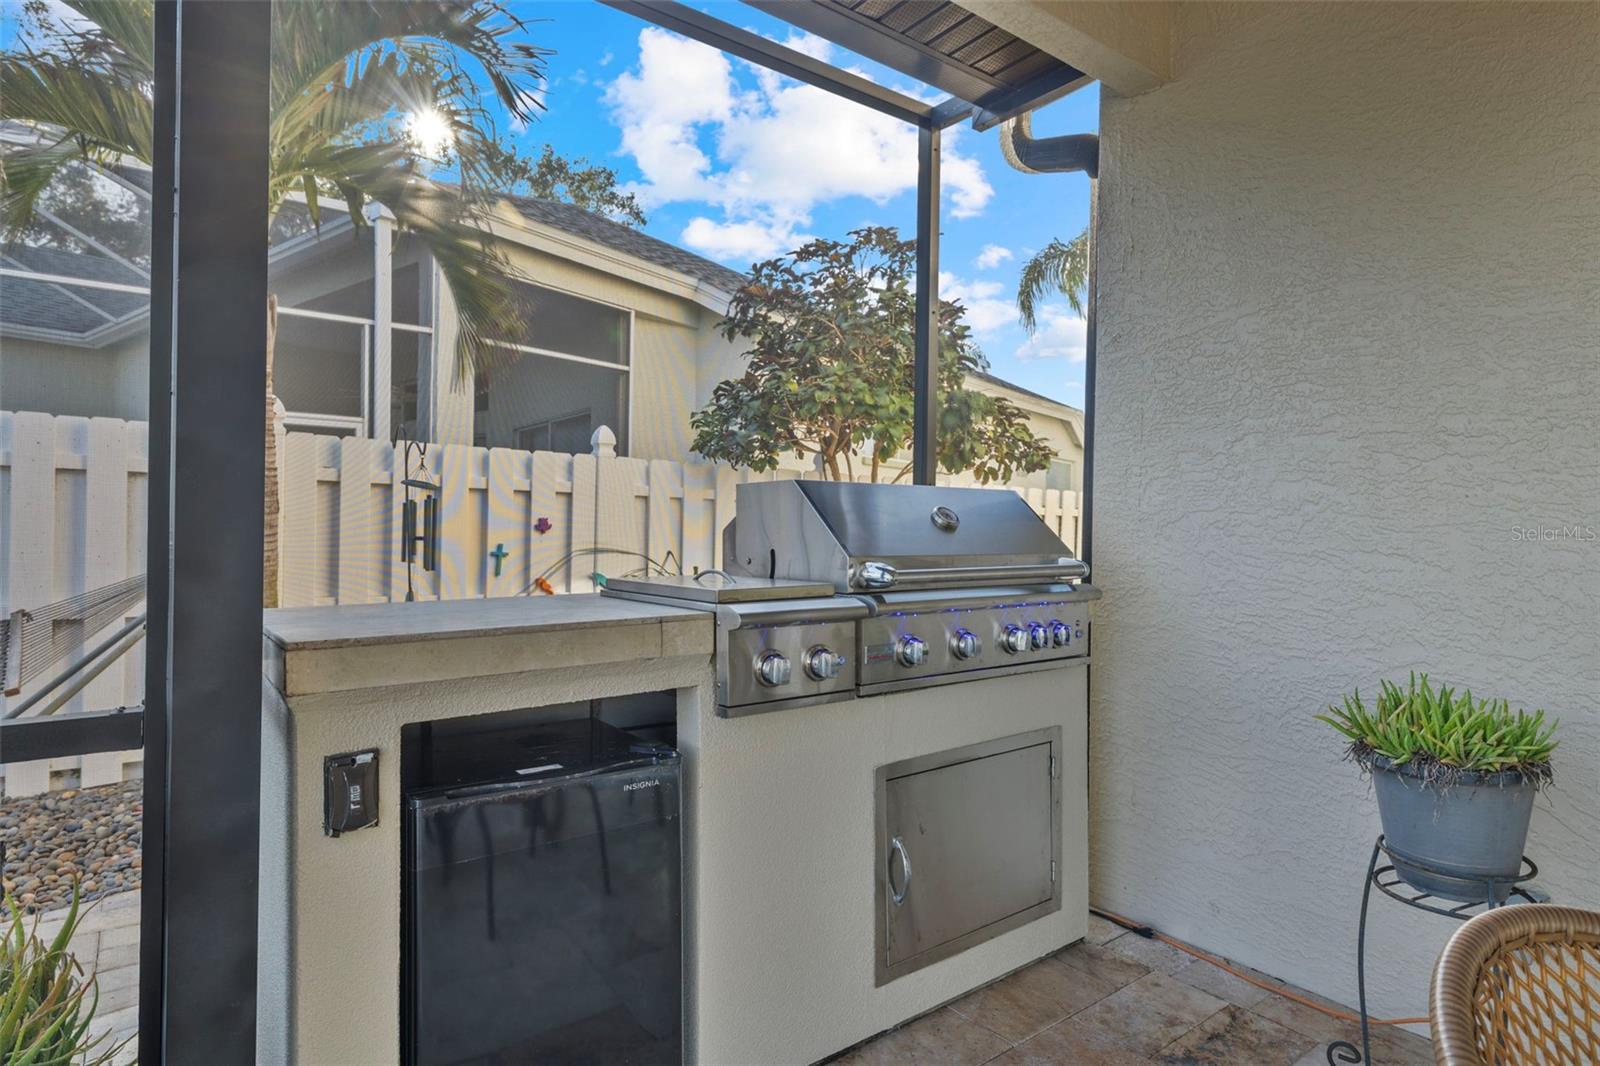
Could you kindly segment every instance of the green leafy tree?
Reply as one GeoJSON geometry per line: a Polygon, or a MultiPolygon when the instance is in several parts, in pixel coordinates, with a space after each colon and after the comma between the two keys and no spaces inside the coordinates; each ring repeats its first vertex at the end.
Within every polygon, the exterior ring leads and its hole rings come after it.
{"type": "MultiPolygon", "coordinates": [[[[515,39],[526,27],[499,0],[343,0],[277,3],[273,7],[269,194],[263,223],[270,224],[292,196],[302,198],[313,225],[319,225],[323,198],[341,199],[358,228],[368,203],[380,203],[431,251],[454,298],[459,318],[457,378],[509,357],[492,339],[514,337],[522,317],[507,262],[487,233],[503,159],[490,106],[495,101],[517,122],[536,118],[545,51],[515,39]],[[457,183],[439,184],[427,176],[435,167],[453,170],[457,183]]],[[[0,118],[27,123],[40,133],[39,142],[6,153],[0,173],[0,223],[14,240],[36,222],[35,206],[59,176],[86,163],[105,167],[153,160],[153,6],[151,0],[63,0],[71,15],[59,19],[37,2],[29,8],[31,31],[0,57],[0,118]]],[[[275,604],[277,483],[271,419],[271,352],[275,331],[275,300],[268,300],[268,341],[266,602],[275,604]]]]}
{"type": "Polygon", "coordinates": [[[1086,230],[1067,243],[1055,238],[1025,263],[1020,274],[1016,300],[1021,322],[1030,335],[1037,330],[1037,309],[1050,295],[1064,295],[1072,309],[1081,316],[1085,313],[1082,295],[1087,285],[1089,247],[1088,234],[1086,230]]]}
{"type": "MultiPolygon", "coordinates": [[[[815,240],[786,255],[753,265],[748,282],[734,297],[719,329],[728,340],[748,343],[746,373],[717,385],[708,405],[693,415],[694,449],[707,457],[759,471],[773,470],[784,454],[815,456],[830,479],[854,479],[856,459],[864,454],[871,480],[878,482],[882,465],[911,445],[914,393],[915,245],[887,226],[852,230],[847,241],[815,240]]],[[[1025,415],[1012,402],[964,387],[968,375],[986,369],[987,362],[971,337],[960,303],[940,301],[937,463],[949,473],[971,470],[980,482],[1009,480],[1014,474],[1044,469],[1054,453],[1027,428],[1025,415]]],[[[909,476],[907,465],[893,480],[909,476]]]]}
{"type": "Polygon", "coordinates": [[[647,216],[634,195],[619,189],[616,170],[597,164],[591,165],[585,157],[569,159],[557,154],[547,143],[536,160],[530,160],[512,151],[491,146],[491,163],[497,186],[505,192],[570,203],[624,224],[641,227],[647,223],[647,216]]]}

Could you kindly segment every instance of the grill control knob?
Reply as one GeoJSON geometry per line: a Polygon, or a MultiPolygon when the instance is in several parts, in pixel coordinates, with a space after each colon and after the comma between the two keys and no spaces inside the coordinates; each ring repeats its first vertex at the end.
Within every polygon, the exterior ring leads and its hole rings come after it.
{"type": "Polygon", "coordinates": [[[788,684],[791,678],[792,664],[787,657],[777,651],[768,651],[761,654],[756,661],[756,671],[759,682],[769,687],[778,687],[788,684]]]}
{"type": "Polygon", "coordinates": [[[1012,654],[1018,654],[1029,649],[1029,634],[1023,627],[1015,624],[1007,624],[1004,628],[1002,634],[1002,644],[1006,651],[1012,654]]]}
{"type": "Polygon", "coordinates": [[[814,680],[823,681],[837,678],[845,661],[844,657],[823,646],[819,645],[813,647],[807,652],[804,665],[806,674],[814,680]]]}
{"type": "Polygon", "coordinates": [[[916,667],[924,664],[927,658],[928,648],[926,642],[917,636],[908,634],[900,638],[897,644],[897,656],[902,665],[909,667],[916,667]]]}
{"type": "Polygon", "coordinates": [[[978,656],[982,648],[981,640],[971,631],[965,628],[959,628],[951,635],[951,649],[956,658],[963,660],[969,660],[978,656]]]}
{"type": "Polygon", "coordinates": [[[1027,628],[1031,647],[1035,650],[1041,650],[1047,648],[1050,643],[1050,634],[1045,625],[1037,622],[1029,622],[1027,628]]]}
{"type": "Polygon", "coordinates": [[[1048,626],[1052,644],[1057,647],[1062,647],[1070,644],[1071,634],[1070,626],[1059,620],[1052,620],[1048,626]]]}

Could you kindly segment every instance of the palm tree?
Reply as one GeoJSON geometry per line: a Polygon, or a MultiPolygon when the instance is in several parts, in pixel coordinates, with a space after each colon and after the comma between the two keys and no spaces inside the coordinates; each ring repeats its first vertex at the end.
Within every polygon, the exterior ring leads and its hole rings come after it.
{"type": "MultiPolygon", "coordinates": [[[[496,127],[483,98],[490,95],[519,123],[536,117],[545,50],[512,39],[526,26],[497,0],[342,0],[275,3],[271,68],[270,180],[266,224],[291,197],[302,200],[313,224],[320,225],[322,198],[340,198],[357,228],[365,224],[364,208],[375,201],[394,214],[398,228],[419,238],[433,255],[458,306],[457,379],[507,356],[489,338],[514,338],[520,311],[505,258],[490,242],[486,224],[493,209],[496,127]],[[459,182],[446,186],[427,179],[429,165],[450,166],[459,182]],[[414,134],[427,127],[431,146],[414,134]],[[486,95],[474,79],[476,73],[488,83],[486,95]]],[[[10,241],[34,222],[38,197],[69,167],[153,161],[153,0],[63,0],[76,16],[38,27],[33,39],[0,56],[0,118],[25,122],[40,132],[41,140],[0,159],[0,223],[10,241]]],[[[277,578],[277,486],[271,369],[277,302],[268,299],[266,604],[275,606],[277,578]]]]}
{"type": "Polygon", "coordinates": [[[1065,296],[1072,309],[1081,316],[1085,313],[1082,297],[1088,278],[1088,230],[1067,242],[1054,239],[1025,263],[1020,274],[1016,299],[1020,320],[1030,335],[1037,329],[1037,309],[1043,300],[1058,293],[1065,296]]]}

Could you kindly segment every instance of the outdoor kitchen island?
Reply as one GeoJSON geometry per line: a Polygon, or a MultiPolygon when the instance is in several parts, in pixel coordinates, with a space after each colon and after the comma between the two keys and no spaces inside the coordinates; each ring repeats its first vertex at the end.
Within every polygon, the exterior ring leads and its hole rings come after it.
{"type": "Polygon", "coordinates": [[[401,735],[409,724],[655,693],[669,695],[683,761],[684,1060],[709,1063],[814,1061],[889,1028],[1083,937],[1086,927],[1085,657],[1066,668],[730,718],[718,714],[713,616],[705,612],[607,597],[576,595],[270,611],[266,614],[260,953],[261,1062],[399,1062],[402,943],[401,735]],[[1050,854],[1050,896],[1026,922],[885,980],[875,964],[876,899],[924,890],[937,865],[914,885],[879,851],[874,807],[880,769],[972,746],[1011,756],[1049,752],[1050,854]],[[325,758],[376,750],[376,825],[325,836],[325,758]]]}

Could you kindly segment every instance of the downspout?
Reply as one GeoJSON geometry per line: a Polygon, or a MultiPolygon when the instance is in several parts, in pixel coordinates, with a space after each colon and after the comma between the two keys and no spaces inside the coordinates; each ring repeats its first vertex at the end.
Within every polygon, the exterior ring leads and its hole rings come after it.
{"type": "MultiPolygon", "coordinates": [[[[1025,113],[1002,124],[1000,139],[1003,157],[1016,169],[1029,174],[1084,172],[1090,180],[1090,199],[1088,277],[1085,304],[1086,335],[1085,346],[1084,457],[1083,490],[1080,505],[1080,532],[1077,553],[1093,575],[1092,555],[1093,475],[1097,328],[1096,324],[1097,288],[1094,250],[1096,233],[1099,149],[1098,134],[1078,134],[1039,139],[1032,138],[1031,114],[1025,113]]],[[[1091,666],[1087,679],[1088,709],[1084,728],[1086,744],[1093,750],[1094,674],[1091,666]]],[[[1084,791],[1091,813],[1094,809],[1094,760],[1088,759],[1084,775],[1084,791]]]]}
{"type": "Polygon", "coordinates": [[[1094,250],[1097,207],[1097,183],[1099,156],[1099,140],[1097,134],[1076,134],[1037,139],[1032,136],[1030,112],[1002,123],[1000,134],[1001,150],[1006,161],[1017,170],[1031,174],[1084,172],[1090,179],[1089,265],[1085,310],[1086,325],[1084,425],[1084,463],[1078,555],[1084,562],[1092,564],[1092,536],[1096,359],[1096,320],[1097,290],[1094,250]]]}

